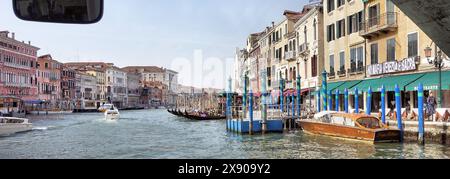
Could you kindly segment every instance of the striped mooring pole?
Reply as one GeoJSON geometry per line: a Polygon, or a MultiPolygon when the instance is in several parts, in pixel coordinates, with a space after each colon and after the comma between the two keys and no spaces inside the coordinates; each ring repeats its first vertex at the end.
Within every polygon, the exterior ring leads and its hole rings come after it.
{"type": "Polygon", "coordinates": [[[326,108],[328,107],[327,102],[328,102],[327,97],[328,96],[327,93],[328,93],[327,86],[327,72],[324,70],[322,73],[322,89],[323,105],[323,110],[325,111],[329,110],[326,108]]]}
{"type": "Polygon", "coordinates": [[[383,125],[384,124],[386,124],[386,90],[384,85],[383,84],[381,91],[381,106],[382,110],[381,108],[382,112],[381,117],[383,125]]]}
{"type": "Polygon", "coordinates": [[[401,132],[401,139],[403,142],[403,128],[402,119],[402,115],[401,108],[402,110],[401,101],[401,93],[400,89],[398,85],[396,85],[395,88],[395,98],[396,104],[397,118],[398,128],[401,132]]]}
{"type": "Polygon", "coordinates": [[[254,111],[253,106],[253,97],[254,95],[252,90],[250,90],[249,97],[249,134],[252,135],[253,131],[253,109],[254,111]]]}
{"type": "Polygon", "coordinates": [[[339,111],[340,104],[339,100],[340,92],[339,90],[336,90],[336,94],[335,98],[336,104],[335,110],[339,112],[340,110],[339,111]]]}
{"type": "Polygon", "coordinates": [[[299,74],[297,77],[297,114],[300,119],[301,119],[301,100],[302,102],[301,93],[301,77],[299,74]]]}
{"type": "Polygon", "coordinates": [[[372,109],[372,90],[370,86],[367,93],[367,102],[366,107],[367,107],[366,111],[366,115],[371,115],[372,109]]]}
{"type": "Polygon", "coordinates": [[[328,110],[331,111],[333,110],[332,101],[332,92],[330,89],[328,92],[328,110]]]}
{"type": "Polygon", "coordinates": [[[424,99],[423,84],[419,84],[418,91],[418,110],[419,116],[419,130],[418,128],[419,133],[418,140],[419,144],[424,145],[425,145],[425,138],[424,134],[425,132],[424,115],[424,99]]]}
{"type": "Polygon", "coordinates": [[[344,96],[344,103],[345,113],[349,113],[349,93],[348,89],[345,89],[344,96]]]}
{"type": "Polygon", "coordinates": [[[358,114],[359,114],[359,93],[358,88],[355,88],[355,113],[358,114]]]}

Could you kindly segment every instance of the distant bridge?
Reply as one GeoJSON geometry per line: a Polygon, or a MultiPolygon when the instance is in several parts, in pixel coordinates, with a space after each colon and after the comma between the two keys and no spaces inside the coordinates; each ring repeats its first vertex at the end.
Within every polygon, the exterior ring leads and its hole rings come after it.
{"type": "Polygon", "coordinates": [[[426,33],[443,51],[446,54],[450,54],[450,0],[392,0],[395,5],[400,9],[426,33]]]}

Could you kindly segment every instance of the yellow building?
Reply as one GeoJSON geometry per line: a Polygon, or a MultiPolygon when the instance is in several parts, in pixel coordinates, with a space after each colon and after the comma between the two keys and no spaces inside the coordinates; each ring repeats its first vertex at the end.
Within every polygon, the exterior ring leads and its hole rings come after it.
{"type": "Polygon", "coordinates": [[[294,80],[293,87],[296,83],[296,73],[301,76],[301,86],[303,103],[312,108],[313,108],[316,99],[313,94],[317,87],[321,86],[320,74],[324,69],[324,49],[322,44],[324,39],[323,22],[323,15],[322,6],[315,4],[317,5],[311,5],[305,6],[303,11],[304,15],[295,23],[295,36],[291,37],[289,44],[294,44],[294,47],[289,49],[292,56],[295,56],[289,65],[289,71],[293,71],[293,73],[290,77],[293,82],[294,80]]]}
{"type": "MultiPolygon", "coordinates": [[[[339,90],[342,95],[344,91],[347,87],[349,89],[365,78],[365,65],[367,64],[365,58],[365,39],[359,35],[360,25],[364,18],[364,3],[360,0],[353,0],[349,1],[345,0],[323,0],[324,40],[324,68],[328,73],[328,81],[329,85],[327,90],[339,90]]],[[[354,104],[352,98],[350,99],[350,108],[354,108],[354,104]]],[[[343,103],[343,96],[340,97],[341,104],[343,103]]],[[[343,105],[339,106],[343,109],[343,105]]]]}
{"type": "MultiPolygon", "coordinates": [[[[336,90],[340,92],[340,110],[343,110],[343,94],[345,89],[349,89],[350,97],[350,112],[355,108],[355,88],[359,89],[359,104],[360,111],[367,110],[366,100],[368,89],[372,88],[372,112],[377,112],[381,107],[381,89],[384,85],[387,92],[385,106],[393,109],[395,97],[394,91],[397,84],[402,92],[402,108],[417,108],[417,87],[419,83],[424,83],[427,97],[429,91],[437,90],[436,82],[438,78],[434,65],[430,65],[424,49],[431,47],[432,51],[436,52],[440,49],[435,46],[430,38],[389,0],[368,0],[364,1],[354,0],[349,2],[344,0],[325,0],[324,4],[325,52],[325,68],[328,73],[329,84],[327,90],[334,94],[330,97],[334,100],[331,104],[334,110],[336,90]]],[[[445,94],[444,99],[450,95],[445,94]]],[[[443,89],[449,89],[448,85],[443,89]]]]}
{"type": "MultiPolygon", "coordinates": [[[[375,102],[372,108],[375,111],[379,109],[381,96],[378,92],[381,88],[380,84],[384,81],[393,81],[398,84],[402,93],[402,107],[408,107],[417,108],[417,87],[418,83],[426,79],[425,75],[430,75],[435,69],[434,65],[430,65],[426,57],[424,48],[431,47],[433,51],[439,50],[428,36],[407,16],[389,0],[368,0],[364,5],[365,15],[365,19],[361,26],[360,35],[366,39],[366,47],[367,53],[366,57],[368,62],[366,80],[357,86],[363,88],[370,86],[375,92],[373,97],[375,102]]],[[[391,108],[395,97],[393,86],[385,85],[388,92],[386,96],[386,106],[391,108]]],[[[436,90],[437,86],[425,84],[425,90],[436,90]]]]}

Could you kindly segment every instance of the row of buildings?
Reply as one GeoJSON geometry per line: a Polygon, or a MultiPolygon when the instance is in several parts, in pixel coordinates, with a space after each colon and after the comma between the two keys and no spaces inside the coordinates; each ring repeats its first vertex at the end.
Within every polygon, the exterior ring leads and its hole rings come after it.
{"type": "Polygon", "coordinates": [[[168,69],[152,66],[137,66],[120,68],[111,63],[97,62],[62,63],[54,59],[49,55],[37,56],[39,48],[28,43],[16,40],[15,34],[7,31],[0,31],[0,96],[7,97],[5,96],[19,98],[29,105],[40,105],[45,104],[48,108],[57,109],[87,109],[91,108],[96,109],[103,103],[112,103],[120,108],[171,105],[175,104],[175,99],[178,89],[178,73],[168,69]]]}
{"type": "Polygon", "coordinates": [[[248,35],[246,48],[236,50],[234,85],[234,91],[242,94],[245,84],[255,92],[261,92],[262,76],[267,76],[266,87],[273,96],[279,96],[281,92],[288,94],[296,90],[297,76],[301,76],[301,90],[304,104],[314,109],[318,104],[318,96],[323,80],[327,81],[334,107],[336,96],[340,103],[339,109],[343,110],[344,92],[345,88],[350,90],[350,108],[355,108],[354,99],[354,88],[360,88],[360,108],[366,109],[365,97],[370,86],[374,90],[372,110],[379,111],[382,96],[379,89],[384,85],[388,93],[384,97],[389,108],[393,108],[395,97],[394,90],[396,83],[401,87],[403,106],[417,108],[417,85],[422,82],[425,86],[426,93],[442,94],[438,104],[443,107],[450,107],[450,82],[446,80],[450,73],[446,71],[450,65],[444,59],[442,76],[444,80],[438,81],[439,74],[433,60],[437,57],[448,59],[425,33],[398,8],[389,0],[323,0],[300,7],[298,11],[284,11],[282,21],[273,23],[259,32],[248,35]],[[280,88],[280,81],[285,81],[284,88],[280,88]],[[442,93],[439,93],[439,84],[442,84],[442,93]],[[321,74],[326,71],[326,80],[321,74]]]}

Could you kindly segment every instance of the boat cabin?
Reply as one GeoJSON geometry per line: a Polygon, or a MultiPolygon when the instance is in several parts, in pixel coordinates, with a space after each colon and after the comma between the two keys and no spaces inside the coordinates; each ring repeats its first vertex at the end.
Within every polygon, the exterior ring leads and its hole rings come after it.
{"type": "Polygon", "coordinates": [[[22,116],[18,114],[25,114],[24,102],[20,98],[12,96],[0,96],[0,116],[15,117],[15,116],[19,117],[22,116]]]}
{"type": "Polygon", "coordinates": [[[345,126],[361,128],[370,129],[387,129],[388,127],[381,122],[381,120],[375,117],[366,115],[364,114],[351,114],[336,112],[323,112],[316,115],[315,119],[320,121],[320,122],[333,124],[336,125],[341,125],[345,126]]]}

